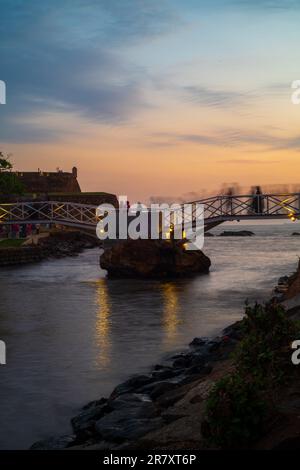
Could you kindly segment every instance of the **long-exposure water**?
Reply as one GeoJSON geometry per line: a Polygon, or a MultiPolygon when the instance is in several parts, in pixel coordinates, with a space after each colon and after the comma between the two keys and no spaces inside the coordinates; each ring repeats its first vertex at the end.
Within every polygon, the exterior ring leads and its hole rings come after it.
{"type": "MultiPolygon", "coordinates": [[[[171,281],[122,280],[105,280],[105,273],[99,269],[99,249],[89,250],[74,258],[67,258],[0,270],[1,293],[0,314],[0,338],[7,343],[7,364],[0,367],[0,449],[28,448],[34,441],[70,431],[70,418],[88,401],[108,395],[117,384],[133,373],[145,372],[153,364],[158,362],[168,353],[185,348],[194,336],[208,336],[218,334],[225,326],[242,317],[245,298],[251,301],[268,299],[278,278],[295,270],[300,252],[300,237],[291,236],[292,231],[297,230],[298,224],[241,226],[234,229],[252,229],[257,235],[253,237],[215,237],[206,239],[204,251],[212,260],[211,274],[188,279],[171,281]]],[[[213,232],[218,233],[228,227],[223,226],[213,232]]]]}

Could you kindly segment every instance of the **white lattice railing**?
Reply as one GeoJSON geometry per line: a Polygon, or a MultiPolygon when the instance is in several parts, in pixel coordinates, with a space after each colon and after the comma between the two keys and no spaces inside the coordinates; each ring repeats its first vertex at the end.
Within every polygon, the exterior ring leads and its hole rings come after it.
{"type": "MultiPolygon", "coordinates": [[[[196,219],[196,212],[197,204],[202,204],[204,211],[204,223],[207,225],[228,220],[275,218],[282,218],[286,217],[297,218],[300,216],[300,193],[293,193],[291,194],[242,195],[236,196],[218,196],[192,202],[193,208],[192,220],[196,219]]],[[[21,223],[54,223],[79,227],[85,227],[90,228],[95,227],[99,219],[96,213],[97,206],[65,202],[45,201],[47,202],[23,202],[0,204],[0,223],[4,224],[21,223]]]]}

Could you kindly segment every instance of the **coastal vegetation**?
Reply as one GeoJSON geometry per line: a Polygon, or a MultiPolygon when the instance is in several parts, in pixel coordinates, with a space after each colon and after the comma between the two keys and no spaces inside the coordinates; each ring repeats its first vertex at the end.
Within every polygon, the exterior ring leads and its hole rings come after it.
{"type": "Polygon", "coordinates": [[[233,355],[234,361],[234,371],[220,379],[213,388],[206,403],[206,418],[202,425],[204,435],[211,445],[226,448],[249,446],[262,436],[272,421],[272,417],[276,416],[278,403],[282,389],[292,381],[296,370],[291,361],[291,344],[300,334],[300,324],[288,318],[283,305],[272,302],[265,305],[246,306],[245,316],[240,325],[242,337],[233,355]]]}
{"type": "Polygon", "coordinates": [[[24,188],[22,184],[14,172],[12,172],[13,166],[8,156],[5,156],[0,150],[0,195],[23,194],[24,188]]]}

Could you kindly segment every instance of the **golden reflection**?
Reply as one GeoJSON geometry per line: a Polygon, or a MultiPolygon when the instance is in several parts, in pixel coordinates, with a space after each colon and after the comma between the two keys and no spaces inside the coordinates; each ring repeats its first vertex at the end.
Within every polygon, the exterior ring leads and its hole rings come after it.
{"type": "Polygon", "coordinates": [[[175,338],[177,333],[178,327],[181,322],[179,318],[179,310],[178,291],[176,286],[173,282],[163,283],[162,285],[164,305],[163,314],[163,322],[165,333],[166,342],[171,343],[175,338]]]}
{"type": "Polygon", "coordinates": [[[96,327],[95,331],[96,337],[96,342],[98,346],[99,350],[97,358],[97,365],[102,368],[106,368],[110,365],[111,359],[111,323],[110,319],[111,311],[109,295],[107,284],[107,282],[105,279],[101,279],[97,282],[96,297],[96,303],[98,307],[96,322],[96,327]]]}

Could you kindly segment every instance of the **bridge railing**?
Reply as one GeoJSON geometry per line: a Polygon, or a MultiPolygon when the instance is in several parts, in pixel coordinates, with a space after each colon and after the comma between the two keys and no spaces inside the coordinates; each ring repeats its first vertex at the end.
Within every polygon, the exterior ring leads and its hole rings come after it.
{"type": "Polygon", "coordinates": [[[230,219],[246,218],[247,217],[268,217],[272,218],[288,216],[292,215],[296,217],[300,216],[300,193],[294,193],[290,194],[263,194],[228,196],[224,195],[203,199],[192,203],[196,209],[196,203],[204,205],[204,220],[212,220],[217,218],[230,219]]]}
{"type": "Polygon", "coordinates": [[[87,226],[94,227],[97,223],[99,219],[96,214],[96,206],[73,203],[46,201],[48,202],[24,202],[5,204],[0,204],[0,223],[54,223],[78,226],[87,226]]]}
{"type": "MultiPolygon", "coordinates": [[[[196,204],[202,204],[204,211],[204,219],[205,223],[217,221],[236,220],[240,218],[281,218],[291,216],[296,217],[300,217],[300,193],[293,193],[289,194],[279,194],[247,195],[230,196],[222,195],[208,198],[192,202],[192,221],[199,218],[199,211],[196,204]]],[[[80,227],[87,227],[94,228],[100,219],[96,212],[97,206],[75,203],[51,201],[44,202],[18,202],[14,203],[0,204],[0,224],[25,223],[53,223],[62,224],[80,227]]]]}

